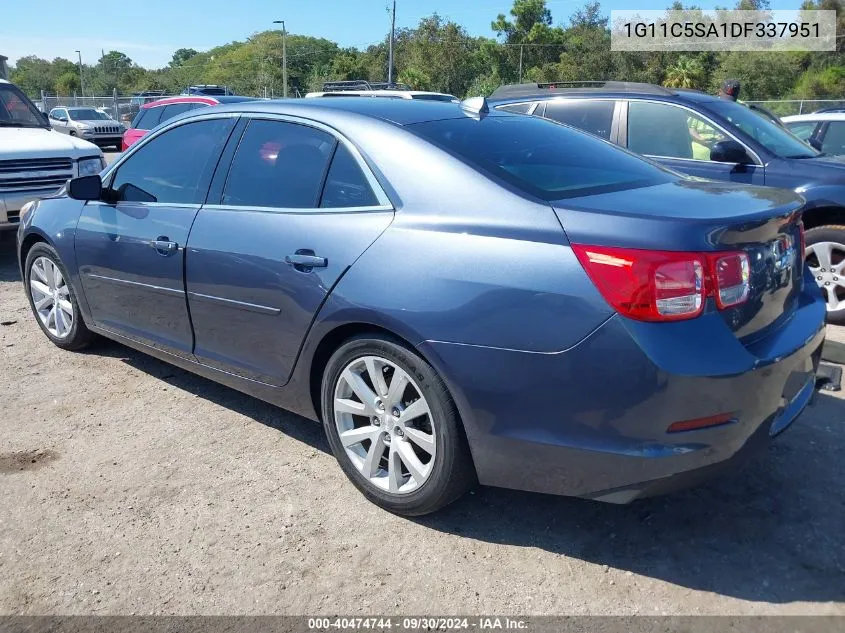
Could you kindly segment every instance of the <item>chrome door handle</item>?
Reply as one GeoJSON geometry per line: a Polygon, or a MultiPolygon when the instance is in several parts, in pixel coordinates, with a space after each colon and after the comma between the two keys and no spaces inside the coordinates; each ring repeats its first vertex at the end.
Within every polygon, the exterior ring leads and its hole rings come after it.
{"type": "Polygon", "coordinates": [[[305,249],[300,249],[294,254],[285,257],[285,262],[291,265],[298,270],[303,272],[307,272],[316,267],[327,267],[327,258],[316,256],[313,251],[305,249]]]}
{"type": "Polygon", "coordinates": [[[178,243],[170,240],[165,236],[159,236],[156,240],[151,240],[150,244],[157,254],[164,256],[168,256],[174,253],[178,250],[178,243]]]}

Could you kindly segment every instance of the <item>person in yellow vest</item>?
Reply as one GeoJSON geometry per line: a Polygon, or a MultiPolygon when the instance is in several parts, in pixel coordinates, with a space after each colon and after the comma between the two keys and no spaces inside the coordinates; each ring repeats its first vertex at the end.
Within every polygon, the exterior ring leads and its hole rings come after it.
{"type": "MultiPolygon", "coordinates": [[[[716,142],[725,138],[720,134],[714,138],[713,134],[718,132],[702,121],[691,118],[689,124],[691,138],[692,142],[693,158],[700,160],[709,160],[712,145],[716,142]]],[[[739,81],[735,79],[729,79],[724,81],[719,89],[718,94],[719,98],[736,102],[744,103],[738,99],[741,85],[739,81]]]]}

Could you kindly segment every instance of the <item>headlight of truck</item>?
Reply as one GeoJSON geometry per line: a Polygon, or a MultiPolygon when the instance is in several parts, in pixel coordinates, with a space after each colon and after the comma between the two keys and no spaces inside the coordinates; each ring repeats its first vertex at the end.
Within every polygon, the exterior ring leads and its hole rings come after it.
{"type": "Polygon", "coordinates": [[[79,165],[78,172],[79,176],[85,176],[97,174],[105,168],[105,159],[101,156],[99,157],[83,158],[79,160],[79,165]]]}

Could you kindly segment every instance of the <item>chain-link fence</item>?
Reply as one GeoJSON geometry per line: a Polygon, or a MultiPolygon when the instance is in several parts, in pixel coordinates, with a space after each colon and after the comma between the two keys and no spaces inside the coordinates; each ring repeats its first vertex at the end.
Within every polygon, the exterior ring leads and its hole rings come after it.
{"type": "Polygon", "coordinates": [[[103,112],[113,119],[120,122],[126,129],[143,104],[175,95],[166,95],[161,92],[150,91],[128,96],[120,96],[116,93],[111,95],[95,96],[67,95],[52,95],[42,91],[40,100],[36,104],[41,111],[48,112],[57,107],[92,107],[103,112]]]}
{"type": "Polygon", "coordinates": [[[757,101],[748,101],[744,103],[751,104],[760,105],[779,117],[791,115],[815,113],[820,110],[831,108],[841,108],[845,109],[845,99],[841,100],[779,100],[757,101]]]}

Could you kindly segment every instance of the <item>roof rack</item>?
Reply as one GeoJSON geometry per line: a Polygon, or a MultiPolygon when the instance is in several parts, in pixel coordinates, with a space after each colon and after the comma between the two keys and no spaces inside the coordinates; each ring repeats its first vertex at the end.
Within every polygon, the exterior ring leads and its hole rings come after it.
{"type": "Polygon", "coordinates": [[[364,80],[346,80],[342,81],[331,81],[323,83],[323,92],[347,91],[378,90],[412,90],[409,86],[399,83],[377,82],[371,82],[364,80]]]}
{"type": "Polygon", "coordinates": [[[671,90],[654,84],[618,81],[563,81],[561,82],[513,84],[501,86],[494,91],[491,96],[497,98],[502,97],[535,96],[544,92],[560,93],[573,92],[590,92],[599,90],[648,94],[671,95],[675,93],[671,90]]]}

